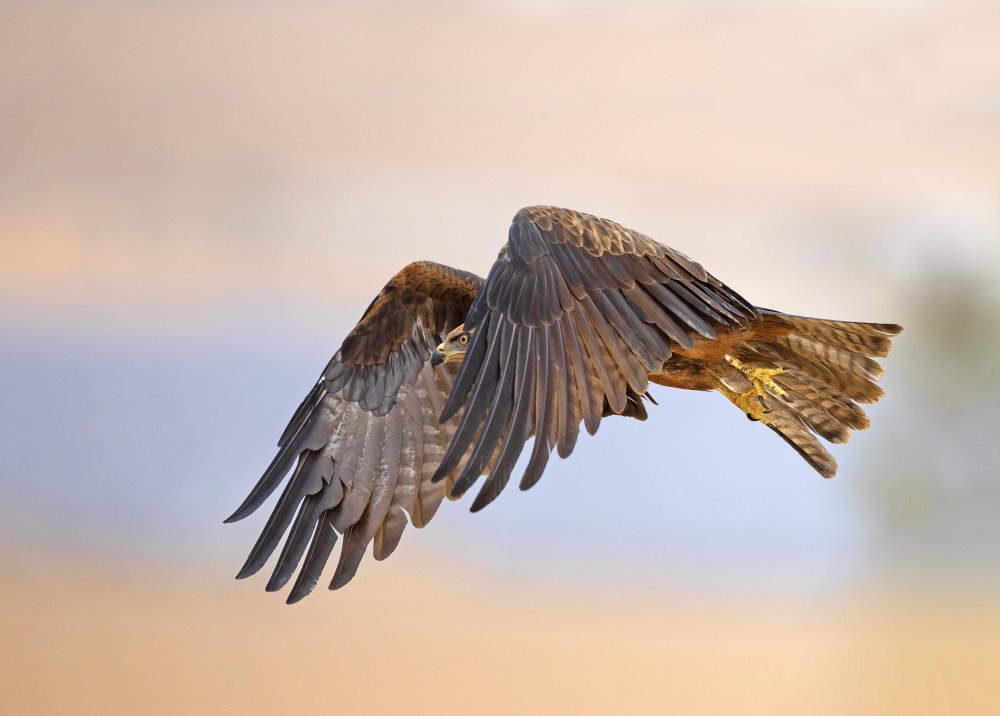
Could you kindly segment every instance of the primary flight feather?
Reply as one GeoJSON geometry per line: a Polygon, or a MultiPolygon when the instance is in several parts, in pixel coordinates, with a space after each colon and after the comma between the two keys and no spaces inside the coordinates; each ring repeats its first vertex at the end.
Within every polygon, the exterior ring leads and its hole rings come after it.
{"type": "Polygon", "coordinates": [[[529,439],[535,437],[519,486],[525,490],[538,481],[554,448],[563,459],[572,453],[581,428],[594,435],[602,418],[613,414],[645,420],[649,383],[694,390],[718,390],[749,417],[776,432],[825,478],[834,475],[837,463],[817,438],[840,444],[870,424],[859,404],[876,402],[884,393],[875,383],[883,369],[873,358],[886,356],[899,325],[834,321],[793,316],[755,307],[686,256],[614,222],[567,209],[537,206],[517,212],[507,240],[487,278],[431,262],[410,263],[388,282],[337,351],[279,439],[279,453],[228,523],[252,514],[292,472],[238,579],[256,573],[286,538],[266,589],[279,590],[298,572],[287,602],[298,601],[314,589],[340,535],[343,543],[330,588],[339,588],[352,579],[370,543],[377,560],[393,552],[408,521],[421,528],[432,518],[444,497],[459,498],[485,474],[486,478],[472,503],[473,512],[484,507],[504,488],[529,439]]]}

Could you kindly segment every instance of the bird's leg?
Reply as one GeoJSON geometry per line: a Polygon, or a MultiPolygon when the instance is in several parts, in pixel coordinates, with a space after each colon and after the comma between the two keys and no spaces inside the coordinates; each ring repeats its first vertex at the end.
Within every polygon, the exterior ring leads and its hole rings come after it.
{"type": "Polygon", "coordinates": [[[767,390],[780,397],[784,397],[786,393],[781,387],[774,382],[773,377],[783,372],[782,368],[768,368],[749,366],[736,358],[728,355],[724,357],[728,363],[738,370],[752,382],[752,387],[742,393],[737,393],[720,380],[718,390],[745,413],[750,419],[768,422],[765,417],[770,411],[766,403],[767,390]]]}

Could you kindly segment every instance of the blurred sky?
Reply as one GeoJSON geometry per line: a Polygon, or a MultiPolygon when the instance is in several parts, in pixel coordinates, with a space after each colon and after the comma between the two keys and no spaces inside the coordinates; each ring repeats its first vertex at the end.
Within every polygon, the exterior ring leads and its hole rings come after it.
{"type": "MultiPolygon", "coordinates": [[[[809,600],[905,587],[923,593],[1000,587],[997,372],[989,360],[1000,341],[1000,7],[990,2],[533,2],[343,3],[121,2],[7,2],[0,9],[0,560],[22,578],[61,562],[111,564],[114,573],[167,573],[267,600],[261,579],[229,584],[264,519],[221,526],[266,465],[285,421],[383,282],[410,260],[433,259],[485,275],[519,206],[540,203],[568,206],[620,221],[690,255],[758,305],[827,318],[901,322],[907,327],[887,362],[886,400],[870,409],[874,427],[833,452],[842,466],[835,481],[821,480],[776,436],[747,421],[720,396],[661,391],[648,423],[609,420],[527,494],[511,489],[481,515],[467,513],[468,500],[444,506],[429,529],[409,531],[391,561],[363,563],[358,579],[388,590],[431,569],[435,579],[557,594],[614,594],[625,587],[644,595],[809,600]]],[[[334,610],[339,595],[312,596],[334,610]]]]}

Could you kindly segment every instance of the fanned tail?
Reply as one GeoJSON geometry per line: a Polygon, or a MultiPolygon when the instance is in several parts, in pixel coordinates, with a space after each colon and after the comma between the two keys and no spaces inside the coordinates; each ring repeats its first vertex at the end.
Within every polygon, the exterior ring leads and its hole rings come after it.
{"type": "Polygon", "coordinates": [[[859,404],[874,403],[885,393],[875,382],[883,376],[883,367],[874,359],[888,356],[892,340],[903,328],[895,324],[846,322],[793,316],[761,309],[763,320],[747,335],[745,360],[758,364],[772,364],[784,370],[773,379],[786,395],[771,395],[768,401],[769,412],[765,422],[787,442],[824,477],[833,477],[837,468],[837,462],[819,441],[817,435],[832,443],[847,443],[852,429],[866,429],[871,424],[859,404]]]}

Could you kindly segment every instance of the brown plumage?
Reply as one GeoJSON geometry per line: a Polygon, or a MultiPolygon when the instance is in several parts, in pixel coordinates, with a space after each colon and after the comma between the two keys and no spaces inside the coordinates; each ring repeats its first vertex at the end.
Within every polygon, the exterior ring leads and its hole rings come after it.
{"type": "Polygon", "coordinates": [[[330,588],[341,587],[352,578],[370,542],[377,560],[394,550],[408,521],[422,528],[446,495],[457,499],[486,474],[471,509],[483,508],[503,490],[529,438],[535,438],[520,485],[523,490],[538,482],[553,448],[563,459],[572,453],[582,425],[592,435],[603,417],[617,415],[645,420],[648,382],[692,390],[719,390],[746,413],[778,433],[823,476],[833,476],[837,464],[816,436],[834,443],[847,442],[851,430],[869,427],[860,404],[879,400],[882,368],[873,358],[886,356],[900,326],[804,318],[756,308],[689,258],[617,223],[565,209],[529,206],[516,214],[506,244],[486,279],[429,261],[410,264],[389,281],[345,340],[279,440],[279,452],[250,495],[227,521],[239,520],[256,510],[298,463],[239,577],[256,573],[288,533],[267,589],[280,589],[303,562],[288,600],[294,603],[313,590],[340,534],[344,542],[330,588]]]}

